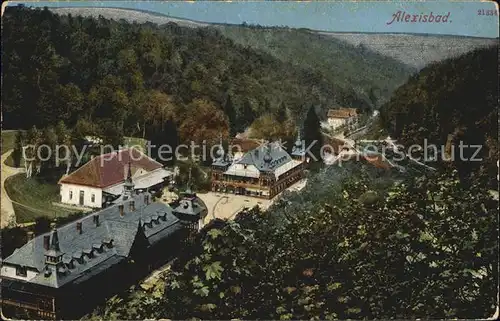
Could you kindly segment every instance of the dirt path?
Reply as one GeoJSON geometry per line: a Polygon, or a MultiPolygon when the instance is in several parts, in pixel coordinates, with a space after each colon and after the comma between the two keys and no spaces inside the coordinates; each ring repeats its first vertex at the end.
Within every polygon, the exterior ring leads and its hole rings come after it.
{"type": "Polygon", "coordinates": [[[24,168],[16,168],[8,166],[5,163],[6,159],[10,156],[13,151],[14,150],[10,150],[1,155],[1,164],[0,162],[1,170],[1,218],[0,222],[1,224],[1,228],[5,227],[11,224],[16,224],[16,220],[13,206],[12,202],[6,192],[4,184],[6,179],[9,177],[25,171],[24,168]]]}

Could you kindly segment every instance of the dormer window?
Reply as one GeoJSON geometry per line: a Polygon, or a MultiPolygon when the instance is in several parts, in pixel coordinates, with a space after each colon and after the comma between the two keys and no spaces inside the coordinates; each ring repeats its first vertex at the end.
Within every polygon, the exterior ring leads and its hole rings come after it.
{"type": "Polygon", "coordinates": [[[67,274],[68,270],[66,267],[66,266],[63,265],[63,266],[58,267],[57,269],[57,273],[60,274],[64,275],[67,274]]]}
{"type": "Polygon", "coordinates": [[[98,253],[102,253],[103,251],[103,244],[93,244],[93,249],[97,251],[98,253]]]}
{"type": "Polygon", "coordinates": [[[73,258],[80,264],[83,264],[84,263],[83,256],[83,252],[77,252],[73,254],[73,258]]]}
{"type": "Polygon", "coordinates": [[[74,269],[75,267],[74,261],[72,260],[70,260],[66,265],[68,269],[74,269]]]}
{"type": "Polygon", "coordinates": [[[16,276],[26,277],[27,275],[27,268],[24,266],[17,266],[16,269],[16,276]]]}
{"type": "Polygon", "coordinates": [[[113,239],[105,239],[101,242],[108,248],[112,248],[113,246],[113,239]]]}
{"type": "Polygon", "coordinates": [[[94,257],[94,253],[93,249],[85,249],[84,251],[83,249],[83,254],[88,258],[90,259],[94,257]]]}

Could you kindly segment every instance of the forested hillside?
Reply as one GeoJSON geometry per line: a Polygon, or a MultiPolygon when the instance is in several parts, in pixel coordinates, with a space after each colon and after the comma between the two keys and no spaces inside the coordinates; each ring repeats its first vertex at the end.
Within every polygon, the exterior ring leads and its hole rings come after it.
{"type": "Polygon", "coordinates": [[[325,79],[346,91],[353,90],[357,96],[361,97],[371,104],[381,103],[390,97],[394,89],[403,84],[416,69],[390,57],[382,55],[363,45],[356,46],[344,41],[307,30],[296,29],[281,27],[271,28],[255,26],[241,26],[225,25],[223,26],[216,26],[223,34],[237,43],[267,52],[282,61],[290,63],[295,66],[320,72],[325,79]]]}
{"type": "MultiPolygon", "coordinates": [[[[396,138],[406,145],[417,144],[423,146],[424,138],[431,144],[442,146],[451,144],[455,146],[455,159],[452,163],[459,171],[463,178],[482,176],[496,190],[498,150],[498,46],[488,48],[476,50],[460,57],[446,60],[442,62],[430,65],[414,76],[403,86],[397,89],[389,102],[381,108],[381,118],[383,125],[396,138]],[[473,158],[483,158],[481,162],[460,160],[459,142],[465,145],[482,145],[480,152],[473,158]]],[[[463,148],[464,159],[472,159],[477,147],[463,148]]]]}
{"type": "Polygon", "coordinates": [[[309,180],[306,189],[299,194],[286,195],[265,213],[254,210],[239,215],[234,222],[217,222],[206,228],[194,245],[177,260],[165,277],[165,282],[157,282],[150,288],[133,290],[130,294],[113,298],[103,307],[95,312],[94,319],[133,319],[154,318],[182,319],[305,320],[347,319],[483,318],[491,317],[497,304],[498,258],[497,201],[493,201],[485,189],[461,184],[453,172],[417,178],[396,176],[392,173],[359,164],[346,163],[341,167],[334,166],[326,168],[309,180]],[[394,179],[403,179],[401,184],[393,186],[394,179]]]}
{"type": "Polygon", "coordinates": [[[156,127],[163,128],[166,120],[172,120],[179,129],[181,138],[204,137],[210,139],[213,134],[241,131],[265,111],[275,113],[284,108],[292,119],[302,118],[312,104],[328,108],[337,104],[368,109],[369,104],[346,85],[340,86],[316,70],[305,68],[281,61],[267,53],[238,45],[226,38],[217,30],[209,28],[192,29],[170,24],[159,26],[152,24],[131,24],[124,21],[66,16],[59,16],[46,9],[29,9],[22,7],[7,7],[3,18],[2,41],[3,93],[2,97],[4,128],[28,128],[34,125],[44,127],[62,120],[70,127],[76,126],[80,131],[115,136],[124,134],[145,136],[156,127]],[[204,121],[206,126],[197,126],[204,121]]]}

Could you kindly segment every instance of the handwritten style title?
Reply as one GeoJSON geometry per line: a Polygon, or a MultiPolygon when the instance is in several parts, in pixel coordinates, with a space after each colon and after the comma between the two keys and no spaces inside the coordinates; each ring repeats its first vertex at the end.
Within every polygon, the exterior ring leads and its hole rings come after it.
{"type": "Polygon", "coordinates": [[[394,22],[419,23],[441,23],[452,22],[449,19],[450,15],[450,11],[446,14],[442,15],[436,15],[431,12],[428,14],[410,14],[403,11],[396,11],[392,16],[392,20],[386,23],[388,26],[394,22]]]}

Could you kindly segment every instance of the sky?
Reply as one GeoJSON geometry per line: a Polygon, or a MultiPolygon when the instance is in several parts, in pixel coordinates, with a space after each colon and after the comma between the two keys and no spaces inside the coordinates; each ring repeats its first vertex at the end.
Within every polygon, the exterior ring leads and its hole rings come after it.
{"type": "Polygon", "coordinates": [[[445,1],[436,0],[427,2],[417,1],[413,2],[403,1],[313,1],[303,2],[281,1],[198,1],[194,2],[132,1],[35,1],[31,2],[21,1],[11,1],[8,5],[16,5],[23,2],[26,6],[69,7],[115,7],[146,10],[175,17],[205,22],[239,24],[245,22],[249,24],[257,24],[265,26],[284,26],[336,32],[358,32],[415,33],[453,35],[494,38],[499,36],[499,26],[498,7],[494,2],[478,1],[445,1]],[[404,13],[414,15],[450,15],[446,22],[413,22],[395,21],[390,23],[398,12],[400,18],[404,13]],[[497,15],[487,15],[493,12],[497,15]]]}

